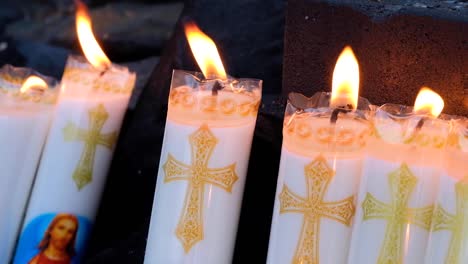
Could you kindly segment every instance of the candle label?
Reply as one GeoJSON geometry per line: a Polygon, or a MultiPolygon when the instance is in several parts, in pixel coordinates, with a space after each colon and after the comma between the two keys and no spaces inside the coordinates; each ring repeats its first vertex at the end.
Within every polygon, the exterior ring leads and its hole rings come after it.
{"type": "Polygon", "coordinates": [[[80,260],[83,256],[86,242],[89,237],[91,230],[91,221],[85,217],[75,215],[67,213],[47,213],[32,219],[24,230],[19,241],[13,264],[42,263],[80,263],[80,260]]]}
{"type": "Polygon", "coordinates": [[[455,184],[456,204],[456,210],[455,214],[450,214],[440,205],[436,206],[433,222],[432,231],[435,232],[445,230],[451,232],[452,236],[449,247],[448,253],[446,257],[445,263],[461,264],[460,257],[462,248],[461,247],[468,242],[468,215],[465,214],[468,212],[468,175],[465,179],[455,184]]]}
{"type": "Polygon", "coordinates": [[[323,200],[329,185],[335,173],[328,165],[324,157],[320,156],[311,163],[305,166],[304,170],[307,188],[307,197],[302,197],[289,189],[286,184],[279,195],[280,205],[280,214],[289,213],[300,213],[304,215],[300,236],[294,257],[292,263],[319,263],[319,252],[320,220],[324,217],[337,221],[347,226],[351,226],[351,220],[355,213],[354,196],[338,201],[329,202],[323,200]]]}
{"type": "Polygon", "coordinates": [[[163,168],[165,174],[164,183],[181,180],[188,180],[188,187],[186,193],[183,209],[175,232],[177,237],[181,242],[186,254],[198,242],[202,240],[204,235],[203,226],[203,214],[204,184],[211,184],[218,187],[230,193],[238,177],[235,171],[236,165],[235,163],[222,168],[208,168],[208,163],[214,149],[218,142],[218,140],[212,133],[207,125],[202,125],[199,129],[189,136],[189,141],[191,148],[191,165],[185,164],[179,161],[170,154],[168,154],[168,158],[163,168]]]}
{"type": "Polygon", "coordinates": [[[418,180],[412,173],[406,164],[402,164],[400,168],[388,175],[389,185],[392,194],[391,203],[387,204],[376,199],[371,193],[367,193],[362,205],[363,211],[363,220],[382,219],[387,221],[384,239],[377,262],[378,264],[391,263],[402,263],[403,257],[403,248],[405,236],[405,228],[408,223],[414,224],[426,230],[430,228],[433,210],[433,205],[421,208],[408,208],[408,202],[417,184],[418,180]]]}
{"type": "Polygon", "coordinates": [[[68,123],[63,130],[64,140],[68,142],[73,141],[84,141],[84,148],[77,166],[72,177],[76,184],[78,190],[80,190],[92,181],[94,162],[97,145],[101,145],[109,149],[112,149],[117,139],[118,134],[117,132],[113,132],[105,134],[101,134],[101,131],[109,115],[105,108],[101,103],[98,106],[89,110],[89,130],[85,130],[76,126],[74,123],[68,123]]]}

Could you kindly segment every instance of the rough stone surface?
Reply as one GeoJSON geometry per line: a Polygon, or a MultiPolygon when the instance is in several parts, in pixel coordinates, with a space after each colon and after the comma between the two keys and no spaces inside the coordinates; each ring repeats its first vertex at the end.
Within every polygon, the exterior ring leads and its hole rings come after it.
{"type": "Polygon", "coordinates": [[[438,15],[433,17],[429,11],[415,12],[419,7],[407,8],[388,13],[385,19],[376,20],[368,13],[373,13],[376,6],[382,6],[385,10],[389,8],[379,3],[368,5],[368,11],[360,4],[336,4],[336,1],[289,0],[286,23],[283,80],[283,92],[298,91],[310,96],[317,91],[330,90],[332,73],[337,58],[345,45],[352,45],[360,64],[361,80],[361,95],[368,98],[374,105],[389,102],[412,105],[419,89],[424,85],[431,87],[443,97],[446,103],[445,113],[467,115],[468,109],[466,102],[468,94],[467,80],[468,72],[468,17],[464,13],[435,8],[438,15]]]}
{"type": "Polygon", "coordinates": [[[468,15],[468,2],[465,0],[327,0],[321,2],[326,2],[340,5],[345,4],[351,6],[355,9],[365,13],[376,20],[384,19],[389,16],[392,16],[396,14],[408,14],[428,16],[439,18],[455,20],[464,20],[468,15]]]}

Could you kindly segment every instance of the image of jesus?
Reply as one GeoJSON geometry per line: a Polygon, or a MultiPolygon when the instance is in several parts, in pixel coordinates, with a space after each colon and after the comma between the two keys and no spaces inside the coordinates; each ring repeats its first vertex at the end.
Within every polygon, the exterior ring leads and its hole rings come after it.
{"type": "Polygon", "coordinates": [[[69,214],[57,214],[48,226],[43,238],[38,246],[40,252],[29,261],[28,264],[70,264],[73,257],[76,255],[75,244],[78,228],[78,220],[76,216],[69,214]]]}

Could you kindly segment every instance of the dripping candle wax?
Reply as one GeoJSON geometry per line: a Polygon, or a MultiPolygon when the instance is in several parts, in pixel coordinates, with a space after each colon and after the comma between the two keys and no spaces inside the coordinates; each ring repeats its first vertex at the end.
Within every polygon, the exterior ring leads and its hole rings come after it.
{"type": "Polygon", "coordinates": [[[234,79],[227,76],[213,41],[192,23],[186,23],[186,33],[192,52],[204,75],[177,70],[173,72],[164,137],[145,259],[145,264],[170,263],[189,263],[214,264],[231,263],[238,221],[256,117],[261,97],[261,80],[247,79],[234,79]]]}
{"type": "MultiPolygon", "coordinates": [[[[358,63],[350,47],[346,47],[338,59],[333,75],[332,93],[317,93],[311,99],[298,94],[291,94],[286,110],[283,131],[283,145],[271,231],[267,264],[283,263],[345,263],[350,239],[352,219],[355,211],[355,196],[360,178],[364,147],[371,131],[364,112],[358,110],[359,70],[358,63]]],[[[369,104],[362,98],[360,107],[366,109],[369,104]]]]}
{"type": "MultiPolygon", "coordinates": [[[[58,256],[48,255],[48,248],[42,242],[40,250],[28,250],[32,241],[41,242],[42,237],[30,237],[40,235],[49,236],[43,228],[47,226],[51,230],[66,223],[74,237],[67,242],[76,254],[63,253],[60,259],[74,259],[79,262],[81,256],[98,208],[114,149],[122,122],[135,81],[135,75],[126,68],[112,64],[101,49],[92,34],[91,21],[85,5],[77,0],[77,8],[76,25],[79,39],[83,50],[89,63],[81,57],[69,57],[62,80],[62,91],[58,101],[50,131],[47,140],[28,208],[22,235],[19,242],[14,263],[23,264],[33,259],[53,259],[57,260],[58,256]]],[[[37,243],[34,248],[39,248],[37,243]]]]}

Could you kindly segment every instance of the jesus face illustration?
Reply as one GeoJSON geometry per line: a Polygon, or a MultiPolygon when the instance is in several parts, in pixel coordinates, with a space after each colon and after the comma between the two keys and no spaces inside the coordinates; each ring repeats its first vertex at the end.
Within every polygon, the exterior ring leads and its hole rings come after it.
{"type": "Polygon", "coordinates": [[[42,263],[50,263],[46,261],[56,261],[53,263],[71,263],[71,259],[76,253],[75,244],[78,228],[78,220],[75,215],[67,214],[57,214],[48,227],[41,242],[38,247],[41,252],[30,261],[31,264],[42,263]]]}

